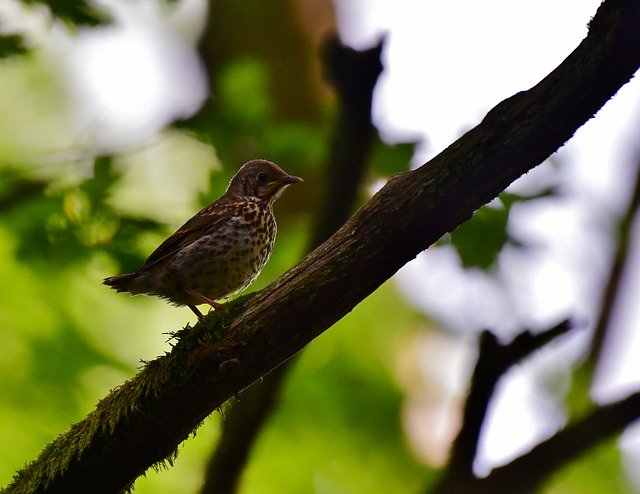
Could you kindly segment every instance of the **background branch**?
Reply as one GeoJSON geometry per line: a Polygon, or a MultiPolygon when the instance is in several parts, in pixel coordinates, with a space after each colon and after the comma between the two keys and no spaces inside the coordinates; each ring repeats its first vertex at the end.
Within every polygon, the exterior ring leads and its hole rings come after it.
{"type": "MultiPolygon", "coordinates": [[[[602,359],[602,354],[610,324],[612,314],[621,289],[623,275],[627,266],[632,239],[631,230],[640,207],[640,159],[636,164],[634,185],[629,203],[618,223],[618,237],[614,256],[602,298],[601,307],[595,327],[590,350],[585,363],[590,375],[597,371],[602,359]]],[[[590,376],[589,383],[594,379],[590,376]]]]}
{"type": "MultiPolygon", "coordinates": [[[[373,89],[382,70],[380,58],[382,42],[369,50],[357,51],[344,46],[337,38],[331,38],[326,44],[323,51],[323,59],[327,77],[337,91],[339,112],[325,175],[325,190],[313,223],[314,227],[308,251],[318,246],[332,234],[347,220],[358,195],[375,131],[370,118],[373,89]]],[[[277,404],[282,386],[295,359],[289,359],[242,393],[241,400],[233,400],[222,424],[221,438],[206,468],[205,479],[201,492],[205,494],[228,494],[237,490],[243,468],[260,431],[277,404]]]]}
{"type": "MultiPolygon", "coordinates": [[[[487,479],[477,479],[473,474],[473,462],[476,455],[479,437],[488,404],[493,397],[496,383],[514,361],[510,362],[508,347],[501,346],[492,334],[486,332],[481,335],[478,359],[465,409],[462,428],[453,446],[451,458],[445,474],[433,490],[438,493],[513,491],[533,491],[555,470],[576,457],[587,452],[590,447],[625,426],[640,414],[636,398],[632,396],[616,404],[608,406],[567,428],[516,460],[496,470],[487,479]],[[591,428],[595,422],[599,427],[589,431],[587,443],[581,430],[591,428]]],[[[618,237],[614,254],[587,358],[582,368],[589,374],[587,379],[577,381],[591,383],[601,359],[605,340],[609,331],[611,317],[622,286],[622,280],[628,261],[628,256],[631,246],[631,232],[640,204],[640,161],[635,166],[635,180],[629,204],[617,223],[618,237]]],[[[513,343],[526,336],[526,333],[519,336],[513,343]]]]}
{"type": "Polygon", "coordinates": [[[423,167],[395,176],[338,231],[338,232],[273,284],[251,297],[238,298],[219,313],[210,314],[193,328],[183,330],[171,352],[149,363],[136,377],[120,386],[99,403],[95,411],[45,448],[37,460],[20,471],[8,489],[14,492],[115,492],[126,486],[150,466],[174,455],[177,447],[211,411],[287,359],[337,321],[418,253],[471,216],[474,210],[491,200],[522,174],[541,163],[601,108],[640,67],[640,43],[636,42],[640,26],[640,3],[635,0],[607,0],[601,5],[591,23],[588,36],[568,58],[537,85],[506,100],[490,111],[483,121],[423,167]]]}
{"type": "Polygon", "coordinates": [[[552,328],[536,334],[527,331],[520,334],[509,344],[503,346],[491,332],[485,331],[481,334],[478,359],[473,374],[469,393],[464,410],[463,425],[453,445],[451,456],[447,470],[432,492],[437,493],[463,492],[469,482],[473,482],[473,462],[476,455],[481,429],[484,422],[488,405],[493,396],[496,385],[501,377],[514,365],[551,341],[569,331],[572,327],[569,321],[565,320],[552,328]]]}
{"type": "Polygon", "coordinates": [[[554,471],[586,452],[601,441],[618,432],[640,417],[640,393],[635,393],[620,401],[600,407],[582,419],[568,426],[563,430],[535,447],[528,453],[504,466],[493,470],[489,476],[474,483],[467,492],[474,492],[479,494],[501,492],[533,492],[543,484],[554,471]]]}

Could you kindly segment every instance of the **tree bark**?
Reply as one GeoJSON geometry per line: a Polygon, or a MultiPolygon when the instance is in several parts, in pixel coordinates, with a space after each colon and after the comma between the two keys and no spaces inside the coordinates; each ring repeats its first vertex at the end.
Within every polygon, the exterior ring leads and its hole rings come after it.
{"type": "Polygon", "coordinates": [[[171,352],[149,363],[136,377],[120,386],[99,403],[95,411],[45,448],[37,460],[19,472],[7,492],[116,492],[126,487],[149,467],[175,455],[176,448],[206,416],[238,392],[287,359],[336,322],[422,250],[469,218],[477,208],[493,199],[512,182],[558,149],[626,83],[640,66],[640,3],[636,0],[606,0],[591,22],[588,36],[568,58],[536,86],[513,96],[493,108],[482,122],[425,165],[416,170],[395,176],[337,232],[277,281],[257,294],[240,298],[219,313],[211,314],[195,326],[181,331],[171,352]]]}

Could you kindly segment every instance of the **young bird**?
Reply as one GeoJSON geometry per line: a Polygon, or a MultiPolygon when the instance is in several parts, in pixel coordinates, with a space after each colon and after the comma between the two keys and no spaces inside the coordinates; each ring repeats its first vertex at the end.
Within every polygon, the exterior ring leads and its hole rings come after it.
{"type": "Polygon", "coordinates": [[[289,175],[272,162],[260,159],[246,162],[231,180],[225,193],[217,200],[197,213],[159,246],[148,258],[142,267],[135,272],[106,278],[103,283],[121,292],[159,296],[178,306],[187,305],[199,319],[204,317],[196,305],[208,304],[217,310],[223,305],[216,300],[224,299],[243,290],[255,280],[265,265],[272,251],[276,235],[276,223],[272,208],[274,202],[288,185],[303,181],[298,177],[289,175]]]}

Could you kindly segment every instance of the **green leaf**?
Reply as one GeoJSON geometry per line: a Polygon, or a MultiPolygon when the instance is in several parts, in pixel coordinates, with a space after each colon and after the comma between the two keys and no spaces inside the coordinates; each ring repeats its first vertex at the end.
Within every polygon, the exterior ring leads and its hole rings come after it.
{"type": "Polygon", "coordinates": [[[221,104],[224,115],[228,122],[243,128],[261,128],[270,120],[271,108],[271,100],[269,94],[267,69],[264,63],[256,59],[244,59],[230,64],[225,68],[219,79],[221,104]]]}
{"type": "Polygon", "coordinates": [[[97,157],[94,164],[92,177],[83,182],[80,187],[88,196],[92,204],[102,204],[108,196],[112,187],[116,184],[119,178],[119,174],[115,172],[113,168],[112,157],[109,156],[97,157]]]}
{"type": "Polygon", "coordinates": [[[506,244],[522,247],[522,243],[509,235],[507,228],[509,216],[513,205],[527,201],[542,199],[558,195],[558,190],[552,187],[548,187],[529,195],[522,195],[505,192],[499,195],[500,204],[490,206],[486,205],[479,209],[472,218],[456,229],[449,237],[450,242],[456,249],[464,267],[469,268],[478,268],[486,270],[494,265],[500,252],[506,244]]]}
{"type": "Polygon", "coordinates": [[[456,249],[465,268],[474,268],[487,269],[493,265],[499,253],[509,239],[506,230],[508,218],[508,210],[504,208],[496,208],[485,206],[476,211],[472,218],[456,229],[450,236],[451,243],[456,249]]]}
{"type": "Polygon", "coordinates": [[[299,122],[276,124],[266,129],[264,136],[264,143],[265,155],[289,170],[292,163],[298,170],[317,169],[326,158],[327,142],[326,132],[321,131],[318,127],[299,122]]]}
{"type": "Polygon", "coordinates": [[[64,185],[53,188],[40,180],[34,181],[27,178],[14,178],[4,183],[0,190],[0,211],[4,225],[22,240],[17,248],[16,257],[26,263],[43,270],[52,270],[65,268],[88,259],[97,252],[106,252],[127,268],[138,268],[145,257],[137,251],[137,239],[144,233],[161,231],[161,225],[154,220],[123,215],[109,204],[110,191],[119,179],[119,174],[115,173],[110,156],[96,159],[93,175],[79,184],[64,185]]]}
{"type": "Polygon", "coordinates": [[[574,493],[587,494],[595,494],[605,492],[626,493],[630,494],[637,492],[632,485],[622,466],[621,453],[615,438],[602,442],[592,449],[555,473],[544,485],[539,491],[544,494],[574,493]]]}
{"type": "Polygon", "coordinates": [[[401,172],[409,170],[411,161],[415,150],[416,142],[411,142],[392,144],[388,144],[377,138],[374,142],[371,157],[371,168],[373,172],[381,175],[388,176],[401,172]]]}

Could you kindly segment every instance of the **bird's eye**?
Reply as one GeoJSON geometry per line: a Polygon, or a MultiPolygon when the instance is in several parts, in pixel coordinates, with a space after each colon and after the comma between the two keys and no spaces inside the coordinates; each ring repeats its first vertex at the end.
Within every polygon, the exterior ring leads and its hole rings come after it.
{"type": "Polygon", "coordinates": [[[269,177],[267,173],[261,172],[259,174],[258,172],[257,178],[258,182],[263,185],[267,183],[269,179],[269,177]]]}

